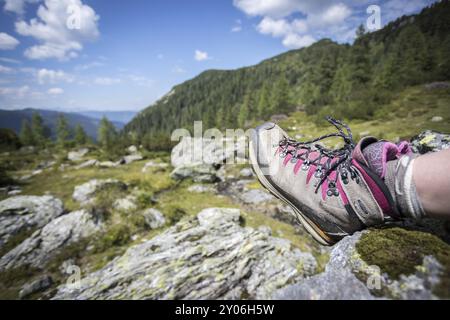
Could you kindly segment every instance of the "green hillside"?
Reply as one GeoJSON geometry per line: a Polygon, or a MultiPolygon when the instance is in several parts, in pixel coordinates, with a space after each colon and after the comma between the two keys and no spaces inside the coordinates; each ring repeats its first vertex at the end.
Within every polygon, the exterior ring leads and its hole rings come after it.
{"type": "Polygon", "coordinates": [[[353,45],[341,45],[327,39],[322,40],[307,48],[291,51],[264,61],[257,65],[230,71],[209,70],[192,79],[174,87],[172,91],[136,116],[125,128],[125,132],[134,132],[139,137],[167,136],[173,129],[181,127],[190,128],[195,120],[204,120],[204,127],[232,128],[239,126],[248,126],[258,121],[269,119],[274,114],[290,114],[297,111],[304,111],[312,121],[318,124],[325,114],[354,121],[384,118],[380,107],[392,104],[403,89],[436,81],[444,81],[450,79],[450,1],[443,1],[423,10],[419,15],[402,17],[376,32],[366,34],[363,29],[358,30],[358,37],[353,45]]]}

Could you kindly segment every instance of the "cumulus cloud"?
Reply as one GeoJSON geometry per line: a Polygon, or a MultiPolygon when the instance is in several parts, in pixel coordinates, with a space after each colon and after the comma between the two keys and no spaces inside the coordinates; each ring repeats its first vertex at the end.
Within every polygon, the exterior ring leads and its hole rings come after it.
{"type": "Polygon", "coordinates": [[[186,73],[186,70],[179,66],[175,66],[172,68],[172,72],[174,73],[181,74],[186,73]]]}
{"type": "Polygon", "coordinates": [[[24,97],[30,93],[30,87],[26,85],[25,86],[19,87],[0,87],[0,96],[10,96],[15,99],[24,97]]]}
{"type": "Polygon", "coordinates": [[[196,61],[201,61],[208,60],[209,58],[208,53],[200,50],[195,50],[195,52],[194,57],[196,61]]]}
{"type": "Polygon", "coordinates": [[[27,58],[40,60],[54,58],[61,60],[65,60],[77,57],[79,53],[83,48],[83,43],[94,40],[99,36],[98,23],[99,17],[90,6],[83,4],[81,0],[45,0],[45,2],[39,6],[37,13],[37,17],[32,19],[28,22],[21,20],[15,23],[16,32],[23,36],[28,36],[37,40],[38,44],[27,49],[24,53],[27,58]]]}
{"type": "Polygon", "coordinates": [[[6,11],[13,12],[19,15],[23,15],[25,12],[25,5],[28,3],[36,3],[42,0],[5,0],[4,10],[6,11]]]}
{"type": "Polygon", "coordinates": [[[255,28],[262,34],[269,35],[273,37],[281,38],[282,44],[288,48],[299,48],[308,46],[315,42],[319,35],[324,33],[328,33],[328,37],[343,33],[347,34],[349,30],[355,29],[347,24],[347,20],[353,14],[352,5],[361,6],[365,5],[366,0],[353,1],[345,0],[339,2],[328,0],[233,0],[234,5],[249,16],[262,17],[255,28]]]}
{"type": "Polygon", "coordinates": [[[41,84],[51,83],[52,84],[64,81],[65,82],[69,82],[69,83],[73,82],[73,76],[70,75],[61,70],[51,70],[43,68],[44,69],[37,70],[36,74],[38,83],[41,84]]]}
{"type": "Polygon", "coordinates": [[[119,78],[101,77],[97,77],[94,81],[95,84],[100,85],[106,86],[113,85],[121,83],[121,79],[119,78]]]}
{"type": "Polygon", "coordinates": [[[11,50],[15,49],[20,42],[15,38],[6,33],[2,32],[0,34],[0,50],[11,50]]]}
{"type": "Polygon", "coordinates": [[[54,88],[51,88],[46,92],[50,95],[60,95],[64,93],[64,90],[60,88],[56,88],[58,87],[54,88]]]}

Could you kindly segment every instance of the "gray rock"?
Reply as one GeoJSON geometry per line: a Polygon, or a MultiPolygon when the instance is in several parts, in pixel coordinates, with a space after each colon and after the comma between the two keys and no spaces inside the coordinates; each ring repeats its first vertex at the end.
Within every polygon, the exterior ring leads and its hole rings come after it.
{"type": "Polygon", "coordinates": [[[364,231],[345,238],[333,247],[330,255],[330,259],[325,268],[324,272],[305,280],[278,290],[273,296],[274,299],[349,299],[353,300],[366,299],[375,299],[373,293],[382,294],[382,299],[405,299],[409,300],[438,299],[433,293],[433,287],[441,281],[444,269],[434,257],[430,256],[425,257],[422,264],[416,267],[416,273],[409,275],[401,275],[398,280],[391,279],[387,274],[381,272],[379,266],[369,266],[359,255],[355,247],[362,234],[371,231],[364,231]],[[367,279],[363,283],[362,279],[367,279]]]}
{"type": "Polygon", "coordinates": [[[159,211],[153,208],[150,208],[143,212],[142,214],[144,217],[146,223],[150,228],[151,229],[156,229],[164,226],[166,222],[164,215],[159,211]]]}
{"type": "Polygon", "coordinates": [[[184,219],[163,233],[143,243],[129,248],[123,256],[115,259],[103,268],[86,276],[77,287],[61,285],[53,299],[239,299],[243,297],[251,299],[268,299],[276,289],[284,286],[293,281],[298,281],[314,272],[316,264],[314,257],[295,248],[287,240],[274,238],[251,228],[244,228],[239,225],[240,213],[238,209],[209,208],[200,212],[196,218],[184,219]]]}
{"type": "Polygon", "coordinates": [[[424,85],[425,88],[429,90],[440,89],[445,89],[450,87],[450,83],[448,82],[434,82],[424,85]]]}
{"type": "Polygon", "coordinates": [[[130,154],[134,154],[138,153],[138,148],[136,146],[132,145],[127,148],[127,152],[130,154]]]}
{"type": "Polygon", "coordinates": [[[124,164],[130,164],[136,161],[139,161],[144,159],[142,155],[138,154],[134,154],[132,155],[128,155],[123,157],[123,160],[122,160],[124,164]]]}
{"type": "Polygon", "coordinates": [[[22,190],[20,189],[15,189],[17,190],[12,190],[7,193],[8,196],[16,196],[22,193],[22,190]]]}
{"type": "Polygon", "coordinates": [[[450,135],[429,130],[427,130],[412,138],[411,141],[412,147],[414,152],[423,154],[429,152],[434,152],[442,150],[449,149],[450,147],[450,135]]]}
{"type": "Polygon", "coordinates": [[[29,296],[34,293],[46,290],[47,289],[53,284],[53,280],[50,276],[46,275],[44,275],[33,281],[24,285],[22,288],[19,293],[19,299],[23,299],[29,296]]]}
{"type": "Polygon", "coordinates": [[[113,205],[114,209],[125,212],[134,211],[137,209],[137,203],[136,205],[137,200],[135,196],[130,195],[126,197],[125,198],[116,200],[113,205]]]}
{"type": "Polygon", "coordinates": [[[105,161],[103,162],[99,162],[97,165],[98,167],[103,168],[113,168],[118,166],[120,165],[116,162],[109,161],[105,161]]]}
{"type": "Polygon", "coordinates": [[[96,218],[90,213],[84,210],[81,210],[64,215],[53,220],[46,225],[40,230],[36,231],[31,237],[27,239],[0,259],[0,271],[16,268],[22,266],[29,266],[37,268],[41,268],[52,258],[59,253],[66,247],[90,236],[102,230],[102,222],[96,218]]]}
{"type": "Polygon", "coordinates": [[[189,178],[193,179],[196,182],[214,182],[218,180],[214,166],[206,164],[198,164],[196,165],[190,165],[180,166],[175,168],[170,175],[172,179],[177,180],[181,180],[189,178]]]}
{"type": "Polygon", "coordinates": [[[81,149],[74,151],[69,152],[67,156],[68,160],[75,162],[81,161],[85,155],[89,152],[89,149],[87,148],[81,148],[81,149]]]}
{"type": "Polygon", "coordinates": [[[431,120],[431,122],[441,122],[443,121],[443,117],[439,116],[433,116],[431,120]]]}
{"type": "Polygon", "coordinates": [[[275,199],[272,195],[266,192],[259,189],[254,189],[245,192],[240,196],[242,201],[247,204],[259,204],[265,202],[271,201],[275,199]]]}
{"type": "Polygon", "coordinates": [[[194,184],[187,189],[189,192],[200,193],[208,193],[206,192],[215,193],[216,191],[216,190],[213,186],[209,185],[198,184],[194,184]]]}
{"type": "Polygon", "coordinates": [[[146,173],[150,168],[167,168],[169,165],[166,163],[160,163],[152,161],[148,161],[144,166],[142,170],[142,173],[146,173]]]}
{"type": "Polygon", "coordinates": [[[92,167],[98,165],[98,161],[94,159],[90,159],[74,167],[74,168],[78,170],[80,169],[92,167]]]}
{"type": "Polygon", "coordinates": [[[235,141],[224,139],[213,139],[199,138],[185,137],[172,149],[171,158],[171,163],[173,167],[198,165],[198,164],[221,165],[231,159],[236,155],[241,158],[245,158],[246,141],[245,138],[236,139],[235,141]]]}
{"type": "Polygon", "coordinates": [[[115,186],[122,189],[126,189],[128,187],[123,182],[113,179],[99,180],[95,179],[83,184],[75,187],[74,192],[72,196],[73,199],[83,205],[91,204],[94,201],[96,193],[103,188],[111,186],[115,186]]]}
{"type": "Polygon", "coordinates": [[[249,168],[245,168],[240,171],[240,176],[247,178],[249,178],[253,176],[253,171],[249,168]]]}
{"type": "Polygon", "coordinates": [[[44,196],[40,197],[36,196],[16,196],[0,202],[0,248],[13,236],[25,231],[33,230],[33,229],[41,227],[63,214],[63,204],[60,200],[50,196],[44,196]]]}

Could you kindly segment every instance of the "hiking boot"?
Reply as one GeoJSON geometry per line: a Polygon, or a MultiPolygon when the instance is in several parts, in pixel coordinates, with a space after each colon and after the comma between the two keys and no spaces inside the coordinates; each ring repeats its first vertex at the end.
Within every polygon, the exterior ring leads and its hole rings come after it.
{"type": "Polygon", "coordinates": [[[382,178],[379,174],[369,167],[363,152],[364,147],[376,141],[372,138],[363,139],[358,146],[354,144],[351,131],[344,123],[330,118],[326,119],[337,128],[338,132],[326,135],[310,141],[302,142],[293,140],[280,127],[273,123],[267,123],[255,129],[250,139],[250,161],[261,184],[277,197],[293,208],[297,219],[316,240],[325,245],[332,245],[344,237],[365,228],[383,224],[386,219],[395,218],[399,215],[392,196],[382,178]],[[343,138],[344,144],[342,148],[333,150],[324,147],[317,142],[332,137],[343,138]]]}

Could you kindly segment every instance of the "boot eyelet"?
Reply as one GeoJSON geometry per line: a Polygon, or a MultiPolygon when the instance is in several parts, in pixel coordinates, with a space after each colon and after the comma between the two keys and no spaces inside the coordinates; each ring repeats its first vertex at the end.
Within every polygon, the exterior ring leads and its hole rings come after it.
{"type": "Polygon", "coordinates": [[[297,163],[298,159],[297,157],[293,157],[290,161],[292,163],[297,163]]]}
{"type": "Polygon", "coordinates": [[[333,196],[334,192],[332,189],[328,189],[327,191],[327,195],[330,197],[333,196]]]}

